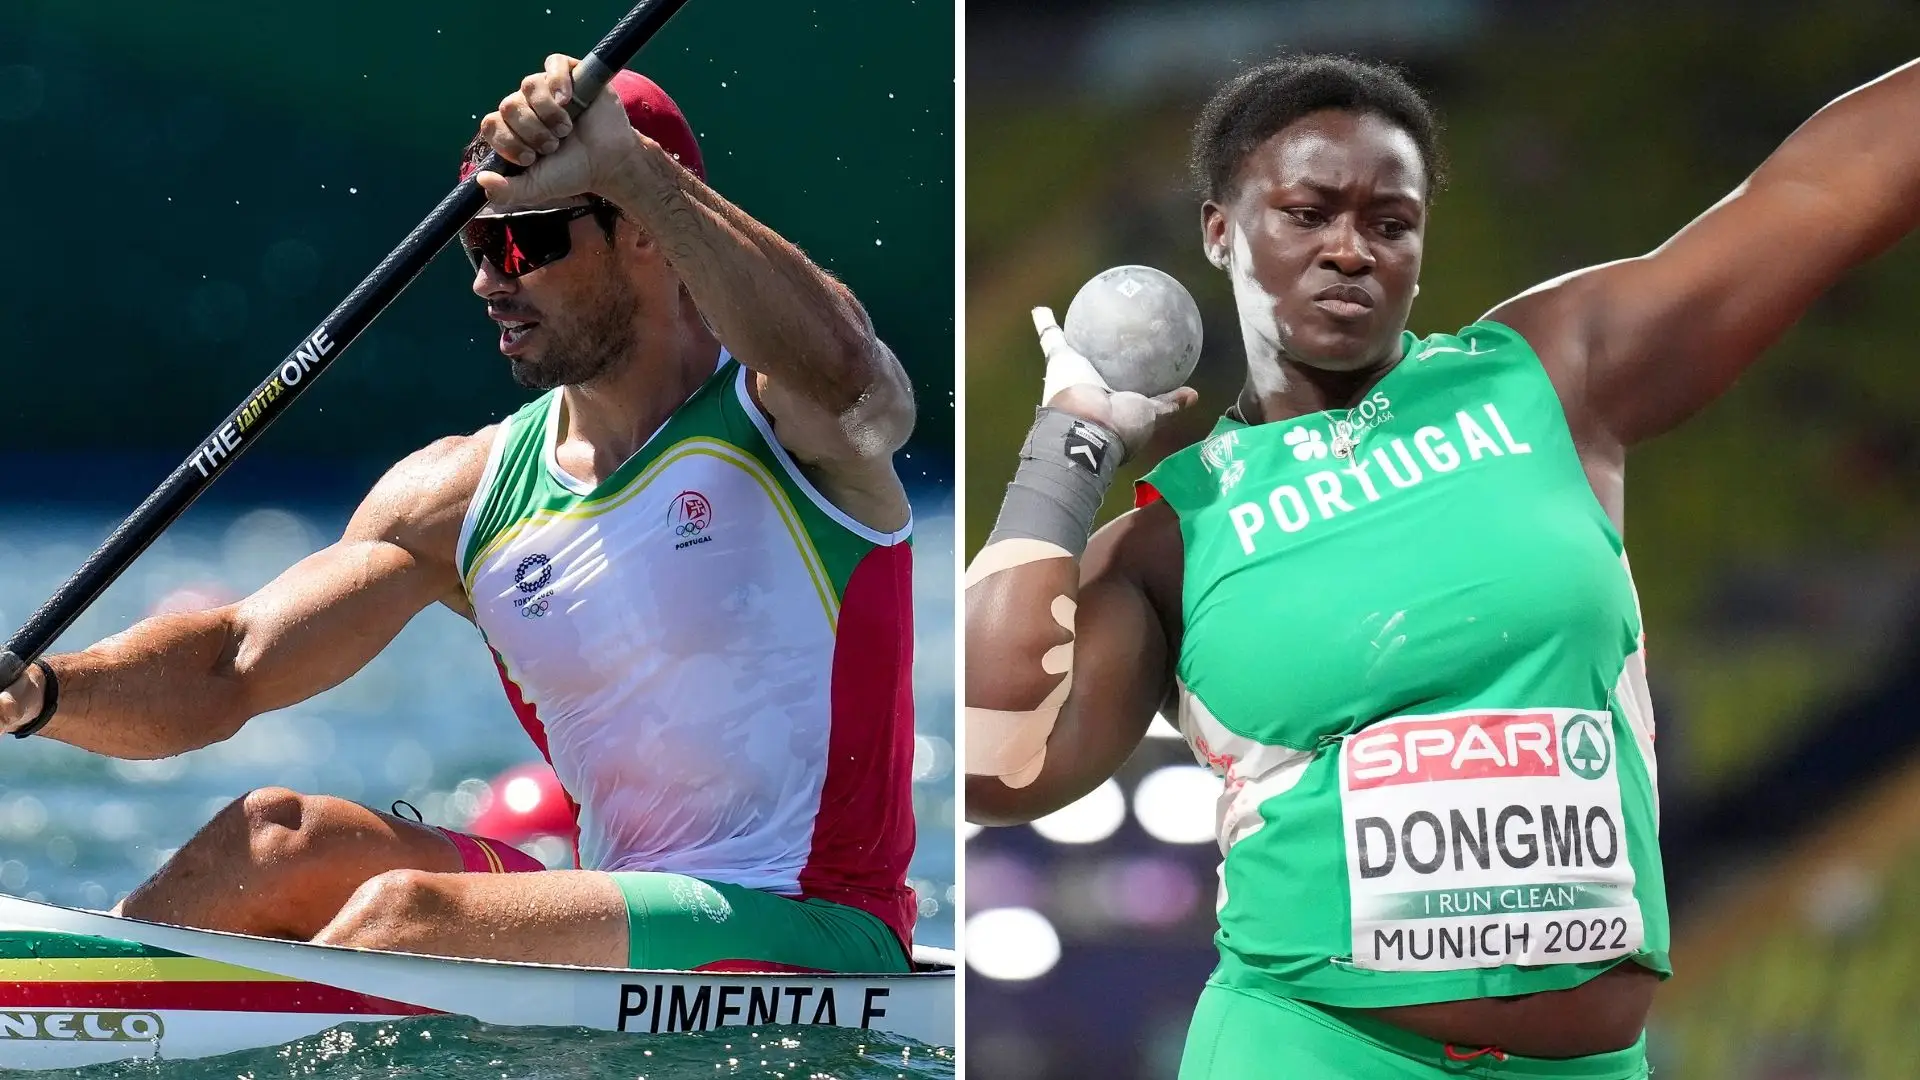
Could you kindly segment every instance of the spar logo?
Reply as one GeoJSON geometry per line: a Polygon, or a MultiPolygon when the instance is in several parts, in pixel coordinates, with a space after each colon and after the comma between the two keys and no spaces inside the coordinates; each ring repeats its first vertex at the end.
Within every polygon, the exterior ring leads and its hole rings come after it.
{"type": "Polygon", "coordinates": [[[1344,765],[1350,792],[1413,783],[1505,777],[1549,777],[1561,775],[1560,762],[1564,761],[1566,771],[1584,780],[1597,780],[1609,773],[1614,755],[1603,717],[1575,711],[1562,722],[1551,712],[1404,718],[1387,721],[1347,740],[1344,765]]]}
{"type": "MultiPolygon", "coordinates": [[[[1613,761],[1609,715],[1578,710],[1545,708],[1527,711],[1403,717],[1387,720],[1345,740],[1342,803],[1347,825],[1350,884],[1380,881],[1383,888],[1430,878],[1447,886],[1540,886],[1566,884],[1565,876],[1480,878],[1475,873],[1589,867],[1610,870],[1619,863],[1625,834],[1617,784],[1593,782],[1608,777],[1613,761]]],[[[1355,911],[1401,911],[1407,898],[1368,887],[1355,894],[1355,911]]],[[[1411,907],[1386,921],[1467,913],[1449,898],[1410,916],[1411,907]]],[[[1630,868],[1585,880],[1597,887],[1631,887],[1630,868]]]]}
{"type": "Polygon", "coordinates": [[[673,546],[678,550],[709,541],[713,538],[707,534],[712,524],[713,512],[711,504],[707,497],[698,491],[686,490],[676,495],[669,508],[668,523],[677,542],[673,546]]]}
{"type": "Polygon", "coordinates": [[[1577,713],[1567,721],[1562,739],[1562,745],[1568,769],[1583,779],[1595,780],[1606,774],[1611,764],[1612,752],[1605,731],[1596,717],[1577,713]]]}
{"type": "Polygon", "coordinates": [[[1504,777],[1558,776],[1559,735],[1555,718],[1550,712],[1402,718],[1385,722],[1346,740],[1345,769],[1350,791],[1413,783],[1504,777]]]}

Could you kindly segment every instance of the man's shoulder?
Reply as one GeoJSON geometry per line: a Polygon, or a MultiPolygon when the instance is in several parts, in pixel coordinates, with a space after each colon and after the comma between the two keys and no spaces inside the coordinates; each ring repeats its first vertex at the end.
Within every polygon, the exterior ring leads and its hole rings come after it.
{"type": "Polygon", "coordinates": [[[476,485],[499,429],[500,424],[490,424],[472,433],[443,436],[413,452],[396,464],[394,472],[404,471],[426,481],[439,484],[452,484],[467,476],[476,485]]]}
{"type": "Polygon", "coordinates": [[[475,494],[499,427],[496,423],[472,433],[444,436],[415,451],[395,464],[381,482],[409,489],[415,496],[430,502],[451,500],[463,506],[475,494]]]}
{"type": "Polygon", "coordinates": [[[378,480],[362,504],[362,514],[382,525],[381,531],[397,537],[439,533],[449,530],[457,534],[467,508],[478,489],[499,425],[490,425],[473,433],[442,437],[401,459],[378,480]]]}

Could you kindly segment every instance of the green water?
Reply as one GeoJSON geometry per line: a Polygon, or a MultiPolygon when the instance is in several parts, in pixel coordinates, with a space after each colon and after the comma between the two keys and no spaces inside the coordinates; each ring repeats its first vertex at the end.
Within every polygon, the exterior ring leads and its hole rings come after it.
{"type": "Polygon", "coordinates": [[[187,1061],[138,1060],[73,1069],[8,1074],[29,1080],[325,1080],[388,1078],[415,1080],[673,1080],[700,1077],[794,1078],[798,1080],[911,1080],[954,1077],[953,1051],[864,1030],[785,1026],[660,1036],[637,1036],[579,1028],[494,1027],[460,1017],[425,1017],[407,1020],[343,1025],[285,1045],[187,1061]]]}

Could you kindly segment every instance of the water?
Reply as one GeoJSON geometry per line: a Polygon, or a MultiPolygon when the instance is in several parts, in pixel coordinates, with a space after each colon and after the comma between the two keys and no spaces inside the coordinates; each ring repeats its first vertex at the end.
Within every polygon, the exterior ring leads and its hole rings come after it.
{"type": "MultiPolygon", "coordinates": [[[[150,874],[215,811],[253,787],[272,785],[342,796],[382,808],[406,798],[432,823],[459,828],[475,811],[482,781],[538,755],[513,717],[476,630],[438,606],[417,616],[381,656],[354,678],[298,706],[256,718],[230,740],[179,757],[151,762],[114,761],[40,738],[0,743],[0,892],[72,906],[105,908],[150,874]]],[[[133,1063],[57,1075],[96,1077],[453,1076],[950,1076],[951,1058],[867,1032],[781,1031],[651,1037],[491,1028],[453,1017],[387,1025],[388,1036],[344,1028],[283,1047],[194,1063],[133,1063]]],[[[347,506],[199,506],[167,532],[56,645],[54,652],[84,647],[165,606],[239,597],[338,535],[347,506]]],[[[914,795],[920,839],[909,877],[921,900],[918,942],[953,945],[954,841],[951,504],[947,496],[916,494],[916,703],[918,715],[914,795]]],[[[0,634],[18,625],[82,560],[117,521],[116,511],[19,507],[0,505],[0,634]]],[[[564,853],[557,845],[535,853],[551,861],[564,853]]]]}
{"type": "Polygon", "coordinates": [[[804,1080],[895,1080],[954,1076],[952,1052],[866,1031],[779,1026],[719,1033],[685,1034],[644,1039],[587,1029],[493,1027],[463,1018],[432,1017],[395,1022],[346,1025],[281,1046],[186,1062],[144,1060],[19,1075],[45,1080],[265,1080],[274,1078],[452,1080],[507,1078],[514,1080],[664,1080],[681,1077],[738,1077],[804,1080]]]}

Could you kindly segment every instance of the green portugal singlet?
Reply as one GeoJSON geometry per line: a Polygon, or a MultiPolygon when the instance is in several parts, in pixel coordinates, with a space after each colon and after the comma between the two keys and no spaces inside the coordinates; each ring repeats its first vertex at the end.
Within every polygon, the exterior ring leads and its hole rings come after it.
{"type": "Polygon", "coordinates": [[[1340,1007],[1381,1007],[1572,988],[1627,958],[1667,976],[1669,932],[1657,836],[1653,719],[1645,684],[1642,623],[1621,539],[1590,489],[1555,391],[1528,343],[1503,325],[1480,321],[1455,335],[1405,336],[1404,358],[1357,407],[1250,427],[1224,418],[1209,438],[1164,460],[1140,485],[1141,502],[1163,498],[1178,516],[1184,544],[1183,636],[1177,663],[1181,730],[1199,759],[1223,776],[1217,985],[1340,1007]]]}

